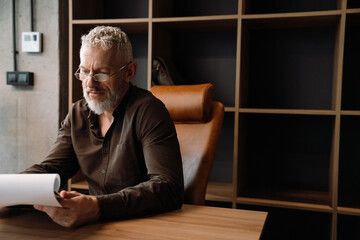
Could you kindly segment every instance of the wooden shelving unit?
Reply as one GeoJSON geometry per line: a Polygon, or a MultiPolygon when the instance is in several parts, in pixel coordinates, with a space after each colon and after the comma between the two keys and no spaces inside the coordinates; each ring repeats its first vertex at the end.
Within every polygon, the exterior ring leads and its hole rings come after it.
{"type": "Polygon", "coordinates": [[[151,70],[153,57],[160,56],[177,69],[180,74],[176,79],[178,84],[196,84],[210,82],[215,86],[214,98],[226,104],[223,129],[206,197],[208,201],[228,202],[235,208],[249,208],[269,211],[268,226],[264,233],[264,239],[287,239],[291,236],[303,236],[307,239],[356,239],[360,237],[360,178],[358,172],[360,165],[360,56],[360,2],[356,0],[301,1],[233,0],[220,1],[212,0],[136,0],[130,1],[100,0],[69,0],[69,104],[82,97],[81,84],[72,77],[79,63],[80,36],[96,25],[109,25],[120,26],[129,36],[133,44],[135,61],[139,64],[138,74],[133,83],[144,88],[151,88],[151,70]],[[290,231],[280,231],[279,225],[289,227],[290,231]],[[289,221],[298,226],[287,226],[289,221]],[[309,230],[308,236],[304,235],[304,229],[309,230]]]}

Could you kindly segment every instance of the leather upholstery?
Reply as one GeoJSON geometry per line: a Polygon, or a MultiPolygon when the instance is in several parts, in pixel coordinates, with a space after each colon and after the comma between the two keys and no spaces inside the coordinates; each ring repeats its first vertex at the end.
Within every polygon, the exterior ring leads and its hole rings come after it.
{"type": "Polygon", "coordinates": [[[165,104],[174,122],[179,140],[183,164],[185,195],[183,203],[203,205],[205,201],[206,190],[221,131],[224,113],[224,105],[216,101],[212,101],[213,92],[214,88],[212,84],[200,84],[198,85],[158,86],[152,87],[151,92],[165,104]]]}
{"type": "Polygon", "coordinates": [[[209,120],[211,110],[211,106],[213,94],[213,89],[214,89],[212,84],[200,84],[198,85],[177,85],[169,87],[163,86],[155,86],[150,90],[154,95],[162,100],[169,112],[173,121],[176,122],[205,122],[209,120]]]}

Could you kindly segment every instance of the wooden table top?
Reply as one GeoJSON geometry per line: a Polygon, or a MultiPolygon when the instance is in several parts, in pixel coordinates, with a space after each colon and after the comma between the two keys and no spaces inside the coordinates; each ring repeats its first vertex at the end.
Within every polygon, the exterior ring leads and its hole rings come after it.
{"type": "Polygon", "coordinates": [[[176,211],[164,213],[148,217],[126,220],[107,222],[99,222],[76,228],[65,228],[56,224],[45,214],[41,212],[33,210],[18,210],[5,214],[0,215],[0,239],[12,240],[19,239],[23,240],[66,239],[78,240],[83,239],[90,240],[137,239],[220,239],[235,239],[239,240],[244,239],[248,240],[255,239],[259,239],[267,216],[267,212],[252,211],[203,206],[187,205],[183,205],[182,209],[176,211]]]}

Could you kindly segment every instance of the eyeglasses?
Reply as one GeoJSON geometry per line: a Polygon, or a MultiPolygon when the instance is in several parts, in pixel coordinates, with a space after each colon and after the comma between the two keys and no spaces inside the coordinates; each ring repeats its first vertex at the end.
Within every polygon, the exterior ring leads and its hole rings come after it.
{"type": "MultiPolygon", "coordinates": [[[[117,71],[112,74],[99,73],[91,76],[97,82],[103,82],[107,81],[107,80],[121,71],[131,63],[131,61],[123,66],[117,71]]],[[[78,68],[74,75],[78,80],[83,81],[87,80],[87,79],[92,75],[87,73],[81,72],[80,68],[78,68]]]]}

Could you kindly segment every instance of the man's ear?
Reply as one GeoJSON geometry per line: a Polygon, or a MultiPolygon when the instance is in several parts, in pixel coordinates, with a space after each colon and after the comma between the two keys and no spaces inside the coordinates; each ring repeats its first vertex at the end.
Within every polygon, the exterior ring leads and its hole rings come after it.
{"type": "Polygon", "coordinates": [[[133,62],[131,62],[128,66],[127,68],[125,80],[126,82],[130,83],[133,78],[135,77],[137,70],[137,63],[133,62]]]}

